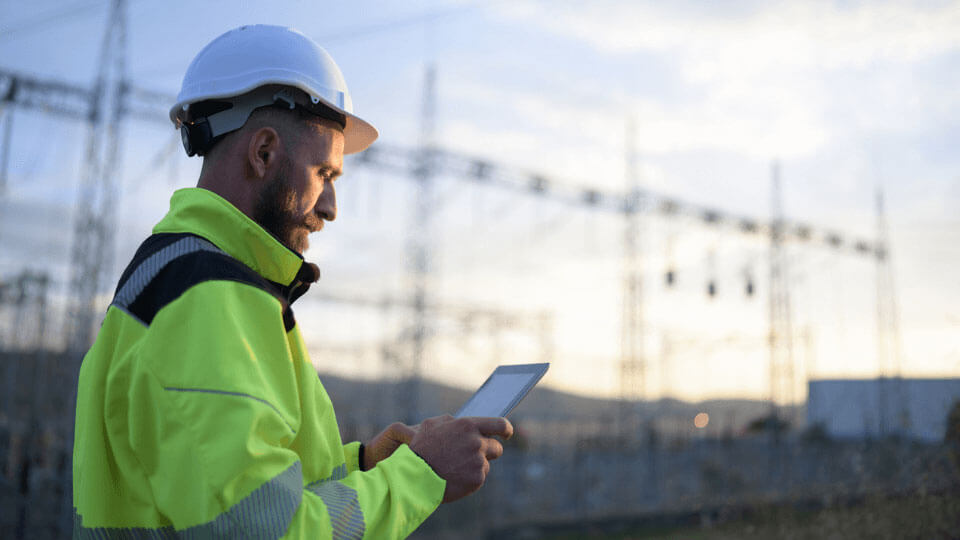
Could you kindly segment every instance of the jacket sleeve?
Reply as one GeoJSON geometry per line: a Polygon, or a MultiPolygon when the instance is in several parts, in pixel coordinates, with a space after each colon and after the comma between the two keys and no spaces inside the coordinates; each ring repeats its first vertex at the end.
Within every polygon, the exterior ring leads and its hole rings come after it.
{"type": "Polygon", "coordinates": [[[358,441],[354,441],[343,445],[344,461],[347,468],[347,472],[351,472],[361,470],[362,466],[360,462],[360,452],[359,454],[361,443],[358,441]]]}
{"type": "Polygon", "coordinates": [[[413,531],[440,503],[446,483],[405,445],[371,471],[360,472],[357,461],[358,442],[336,447],[336,465],[343,465],[327,479],[305,485],[299,454],[291,447],[301,426],[301,398],[298,388],[298,366],[294,366],[283,326],[279,303],[269,294],[247,285],[223,280],[197,284],[157,314],[142,343],[127,391],[129,442],[141,464],[159,512],[183,536],[218,537],[403,538],[413,531]]]}

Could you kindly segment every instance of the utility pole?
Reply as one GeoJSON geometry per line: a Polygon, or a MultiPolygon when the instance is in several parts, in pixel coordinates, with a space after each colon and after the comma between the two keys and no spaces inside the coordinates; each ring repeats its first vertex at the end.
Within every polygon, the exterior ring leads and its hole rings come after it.
{"type": "Polygon", "coordinates": [[[620,379],[619,435],[626,444],[636,440],[639,428],[636,408],[639,400],[643,398],[645,366],[642,303],[642,261],[640,255],[640,228],[641,194],[637,166],[635,121],[632,117],[627,120],[625,163],[626,197],[623,210],[625,215],[623,267],[622,312],[620,379]]]}
{"type": "Polygon", "coordinates": [[[908,427],[908,412],[905,407],[901,372],[901,346],[899,326],[899,310],[896,298],[894,276],[890,252],[890,242],[886,219],[882,188],[878,185],[875,196],[876,226],[876,240],[878,244],[876,250],[876,302],[878,373],[879,433],[881,437],[903,433],[908,427]]]}
{"type": "Polygon", "coordinates": [[[435,173],[435,107],[436,71],[434,65],[428,65],[425,73],[421,120],[420,146],[414,176],[417,184],[416,193],[417,200],[412,207],[416,209],[416,214],[412,216],[411,236],[408,251],[413,290],[412,302],[414,307],[411,349],[408,368],[405,374],[407,378],[406,391],[399,397],[401,406],[405,405],[407,423],[416,424],[421,420],[420,397],[424,358],[426,354],[427,341],[431,331],[427,310],[430,292],[432,225],[434,210],[434,197],[433,181],[435,173]]]}
{"type": "Polygon", "coordinates": [[[126,85],[126,21],[124,0],[113,0],[102,44],[97,75],[91,96],[85,158],[73,224],[73,243],[71,253],[70,303],[68,310],[68,350],[78,357],[91,345],[97,311],[97,295],[105,289],[108,272],[112,269],[117,201],[121,137],[119,131],[126,85]]]}

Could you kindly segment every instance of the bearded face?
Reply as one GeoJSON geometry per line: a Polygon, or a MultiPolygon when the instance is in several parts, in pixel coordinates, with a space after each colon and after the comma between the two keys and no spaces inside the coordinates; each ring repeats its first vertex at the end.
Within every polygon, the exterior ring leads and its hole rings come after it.
{"type": "Polygon", "coordinates": [[[263,184],[254,205],[252,217],[256,221],[282,243],[297,253],[303,254],[309,246],[309,233],[321,230],[325,222],[335,220],[337,211],[334,181],[342,174],[343,160],[343,133],[322,122],[300,124],[298,130],[281,130],[280,135],[288,140],[285,145],[282,139],[275,150],[276,164],[271,176],[261,177],[263,184]]]}
{"type": "Polygon", "coordinates": [[[261,191],[254,210],[254,220],[286,246],[298,253],[302,254],[309,246],[308,233],[322,229],[323,221],[311,211],[302,212],[301,198],[291,180],[290,172],[292,167],[288,158],[281,166],[273,180],[265,185],[261,191]]]}

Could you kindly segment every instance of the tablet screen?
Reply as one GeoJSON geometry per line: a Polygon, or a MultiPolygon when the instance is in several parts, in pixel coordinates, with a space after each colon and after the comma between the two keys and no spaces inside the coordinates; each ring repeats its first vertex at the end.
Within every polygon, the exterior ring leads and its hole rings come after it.
{"type": "Polygon", "coordinates": [[[457,413],[456,417],[478,416],[495,417],[506,416],[523,398],[545,373],[550,363],[519,365],[499,366],[480,388],[464,405],[457,413]]]}

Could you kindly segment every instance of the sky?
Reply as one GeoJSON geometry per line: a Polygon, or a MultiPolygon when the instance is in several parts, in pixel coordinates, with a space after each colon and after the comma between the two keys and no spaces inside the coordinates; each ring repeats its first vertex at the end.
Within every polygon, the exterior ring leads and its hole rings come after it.
{"type": "MultiPolygon", "coordinates": [[[[173,96],[192,57],[216,35],[246,23],[293,25],[327,49],[345,74],[357,113],[378,127],[384,145],[414,148],[422,142],[425,68],[435,68],[433,141],[443,149],[486,160],[516,178],[536,173],[557,184],[621,194],[627,187],[628,123],[635,125],[633,150],[641,186],[651,193],[760,220],[771,219],[771,164],[779,163],[785,217],[857,239],[876,239],[875,192],[883,189],[900,330],[902,374],[917,377],[960,377],[960,94],[960,2],[544,2],[520,0],[512,2],[129,2],[126,63],[131,84],[173,96]]],[[[542,384],[587,395],[618,395],[625,219],[613,213],[466,181],[455,174],[441,174],[434,181],[429,294],[443,309],[434,320],[424,370],[428,377],[466,387],[477,386],[496,364],[548,360],[553,364],[542,384]]],[[[646,398],[768,397],[769,240],[685,217],[667,218],[649,207],[642,215],[640,241],[646,398]],[[676,285],[665,286],[666,269],[676,270],[676,285]],[[744,294],[746,280],[755,283],[756,295],[744,294]],[[716,297],[705,294],[710,280],[717,285],[716,297]]],[[[306,258],[320,263],[324,278],[297,306],[298,319],[319,370],[356,377],[397,376],[411,322],[409,310],[377,308],[386,298],[408,299],[411,280],[406,249],[418,221],[418,191],[410,177],[348,160],[345,177],[338,181],[339,219],[313,238],[306,258]],[[374,299],[373,306],[338,302],[331,297],[374,299]]],[[[71,217],[88,134],[84,125],[41,113],[16,110],[7,187],[0,199],[0,278],[9,279],[24,268],[48,268],[54,278],[54,307],[66,292],[71,217]]],[[[877,375],[877,264],[873,258],[795,241],[786,246],[795,338],[794,399],[803,399],[806,378],[869,377],[877,375]]],[[[0,69],[87,86],[94,80],[108,2],[0,2],[0,69]]],[[[165,210],[172,190],[195,184],[200,160],[183,155],[172,126],[130,119],[122,124],[119,219],[112,281],[165,210]]]]}

